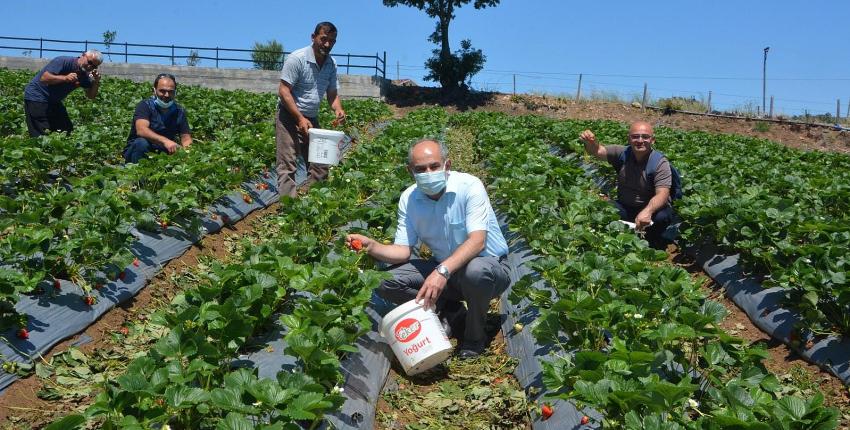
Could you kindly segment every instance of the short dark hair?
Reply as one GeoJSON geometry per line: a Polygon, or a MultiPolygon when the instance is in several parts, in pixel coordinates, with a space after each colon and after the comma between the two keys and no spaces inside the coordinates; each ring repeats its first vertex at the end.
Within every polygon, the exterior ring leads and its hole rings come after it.
{"type": "Polygon", "coordinates": [[[161,73],[156,76],[156,77],[153,83],[153,87],[156,88],[160,79],[165,78],[167,78],[173,81],[175,85],[175,90],[177,86],[177,82],[175,76],[171,74],[167,73],[161,73]]]}
{"type": "Polygon", "coordinates": [[[318,35],[323,28],[325,30],[327,34],[334,33],[338,33],[337,29],[333,23],[326,21],[317,24],[314,30],[314,35],[318,35]]]}

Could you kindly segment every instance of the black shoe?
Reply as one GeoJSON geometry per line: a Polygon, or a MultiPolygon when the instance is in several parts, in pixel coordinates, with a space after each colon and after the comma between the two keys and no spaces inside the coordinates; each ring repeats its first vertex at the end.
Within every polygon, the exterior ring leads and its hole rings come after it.
{"type": "Polygon", "coordinates": [[[467,360],[474,359],[478,358],[481,354],[482,353],[474,350],[466,349],[461,349],[459,353],[457,355],[458,359],[463,360],[467,360]]]}
{"type": "Polygon", "coordinates": [[[486,345],[482,343],[474,342],[463,342],[459,348],[459,352],[457,353],[457,357],[462,360],[474,359],[480,356],[486,349],[486,345]]]}

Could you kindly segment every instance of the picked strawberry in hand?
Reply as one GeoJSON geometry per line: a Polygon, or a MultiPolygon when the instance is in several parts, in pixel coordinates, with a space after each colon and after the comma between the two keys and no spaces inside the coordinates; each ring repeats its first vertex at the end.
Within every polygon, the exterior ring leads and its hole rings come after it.
{"type": "Polygon", "coordinates": [[[350,248],[355,251],[359,251],[363,249],[363,244],[361,240],[359,239],[352,239],[350,243],[350,248]]]}

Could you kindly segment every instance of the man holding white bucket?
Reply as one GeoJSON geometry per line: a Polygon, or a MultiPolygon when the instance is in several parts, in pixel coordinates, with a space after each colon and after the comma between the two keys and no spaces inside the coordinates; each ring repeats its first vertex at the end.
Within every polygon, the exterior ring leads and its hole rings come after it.
{"type": "Polygon", "coordinates": [[[484,325],[490,300],[503,292],[509,284],[509,271],[506,260],[508,248],[482,182],[473,175],[449,170],[451,165],[445,145],[429,139],[413,143],[409,151],[408,168],[416,182],[404,191],[398,204],[398,223],[394,244],[387,245],[358,234],[349,234],[346,239],[350,246],[357,239],[372,258],[395,265],[389,269],[394,279],[382,282],[377,294],[394,303],[401,304],[413,299],[424,301],[425,307],[434,307],[448,319],[452,309],[462,309],[461,299],[467,302],[463,339],[458,356],[463,359],[474,358],[484,351],[487,342],[484,325]],[[410,259],[412,249],[420,241],[431,249],[433,256],[430,260],[410,259]]]}
{"type": "Polygon", "coordinates": [[[297,193],[295,181],[296,161],[297,156],[301,156],[308,165],[308,178],[303,186],[306,190],[315,182],[325,179],[328,174],[328,165],[308,162],[308,152],[309,148],[308,129],[319,128],[318,115],[321,99],[325,95],[336,116],[335,123],[342,123],[345,119],[345,113],[338,95],[337,68],[335,61],[329,54],[336,41],[337,35],[337,28],[331,22],[320,22],[311,36],[312,41],[311,45],[297,50],[287,56],[282,67],[279,88],[279,103],[276,118],[276,171],[278,175],[278,189],[280,194],[296,197],[297,193]]]}

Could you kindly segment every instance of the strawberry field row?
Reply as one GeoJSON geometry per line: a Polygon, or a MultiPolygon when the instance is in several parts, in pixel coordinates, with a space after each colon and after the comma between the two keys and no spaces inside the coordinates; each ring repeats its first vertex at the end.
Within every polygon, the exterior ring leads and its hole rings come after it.
{"type": "MultiPolygon", "coordinates": [[[[684,175],[685,198],[675,204],[683,222],[681,229],[686,242],[700,244],[705,241],[718,245],[727,253],[739,255],[747,270],[755,274],[765,287],[782,287],[785,292],[785,305],[801,314],[803,321],[798,329],[820,335],[835,333],[850,336],[850,293],[847,273],[850,266],[850,157],[844,154],[797,150],[762,139],[659,128],[656,132],[656,146],[669,155],[673,163],[684,175]]],[[[576,153],[584,151],[575,136],[582,126],[594,128],[603,143],[622,143],[627,131],[625,124],[606,122],[583,122],[577,127],[547,133],[547,137],[576,153]]]]}
{"type": "Polygon", "coordinates": [[[553,135],[571,143],[587,123],[554,121],[536,117],[510,117],[499,114],[471,114],[452,117],[451,124],[475,131],[481,153],[494,177],[490,190],[497,207],[511,219],[511,228],[520,232],[540,258],[532,264],[538,276],[524,278],[513,287],[512,299],[528,298],[541,312],[532,332],[541,344],[555,344],[556,353],[542,362],[545,386],[557,397],[574,400],[604,413],[603,426],[615,428],[834,428],[838,411],[822,407],[821,395],[808,400],[792,396],[781,397],[781,383],[760,364],[767,352],[747,345],[718,328],[726,312],[722,305],[706,299],[686,270],[664,263],[665,253],[652,250],[619,222],[612,206],[597,197],[598,191],[579,166],[577,154],[562,158],[549,154],[553,135]],[[552,289],[540,291],[530,286],[541,279],[552,289]]]}
{"type": "Polygon", "coordinates": [[[670,151],[688,172],[692,197],[683,201],[680,212],[687,221],[684,232],[687,239],[710,238],[728,252],[739,253],[746,268],[764,276],[761,283],[768,287],[779,286],[785,290],[785,303],[803,316],[803,326],[798,328],[819,334],[836,333],[850,337],[850,290],[847,275],[850,270],[850,157],[842,154],[798,151],[765,140],[725,136],[712,136],[702,133],[681,133],[665,130],[661,135],[670,151]]]}
{"type": "Polygon", "coordinates": [[[377,139],[361,143],[339,168],[332,168],[329,180],[315,185],[308,194],[296,200],[283,198],[280,213],[263,223],[275,227],[262,233],[266,240],[259,244],[245,243],[242,262],[214,266],[198,286],[177,297],[169,308],[159,312],[153,321],[170,330],[145,356],[132,361],[126,373],[110,383],[83,415],[72,415],[53,424],[66,429],[92,420],[107,428],[139,428],[167,424],[175,428],[288,428],[313,427],[325,413],[340,406],[342,398],[337,387],[342,383],[339,356],[353,351],[352,342],[372,326],[362,309],[385,274],[372,269],[372,259],[345,249],[342,228],[355,218],[364,221],[369,234],[381,240],[392,236],[397,197],[410,179],[403,165],[409,140],[431,134],[440,124],[428,115],[411,114],[409,119],[391,123],[377,139]],[[297,369],[279,372],[276,380],[258,378],[255,369],[234,369],[229,366],[250,338],[262,332],[277,315],[287,329],[285,353],[297,358],[297,369]]]}
{"type": "MultiPolygon", "coordinates": [[[[5,191],[37,189],[55,180],[56,176],[66,179],[86,176],[99,170],[104,164],[119,165],[123,163],[121,154],[128,136],[135,106],[141,100],[151,95],[151,84],[138,84],[119,79],[104,78],[97,100],[91,102],[79,91],[71,93],[65,103],[76,130],[71,136],[58,135],[37,139],[29,139],[24,121],[22,96],[23,88],[32,76],[32,71],[17,72],[0,70],[0,104],[8,109],[9,122],[4,122],[0,131],[0,138],[4,138],[4,150],[0,157],[0,179],[5,191]]],[[[180,86],[178,102],[186,108],[193,136],[197,141],[204,142],[218,139],[218,133],[238,126],[270,122],[277,104],[273,94],[253,94],[242,91],[225,91],[180,86]]]]}
{"type": "MultiPolygon", "coordinates": [[[[71,280],[86,293],[117,277],[132,258],[126,246],[134,239],[133,227],[159,233],[175,222],[192,234],[201,234],[197,211],[266,171],[273,162],[274,147],[272,117],[275,98],[265,95],[181,87],[181,102],[198,106],[190,115],[194,132],[210,140],[198,139],[191,149],[171,156],[154,156],[136,165],[121,166],[117,160],[125,140],[134,105],[144,96],[146,85],[106,79],[97,105],[79,98],[66,101],[75,121],[89,120],[94,124],[78,127],[71,135],[57,134],[35,139],[16,135],[0,138],[5,148],[0,165],[4,175],[3,193],[0,197],[0,319],[0,329],[25,324],[25,317],[15,313],[14,305],[20,293],[53,291],[41,281],[71,280]]],[[[386,107],[371,101],[346,102],[351,125],[358,126],[387,114],[386,107]]],[[[0,72],[6,83],[17,75],[11,72],[0,72]]],[[[14,92],[3,86],[3,98],[11,98],[14,92]]],[[[244,200],[252,199],[250,188],[244,190],[244,200]]],[[[330,115],[325,107],[321,114],[327,119],[330,115]]]]}

